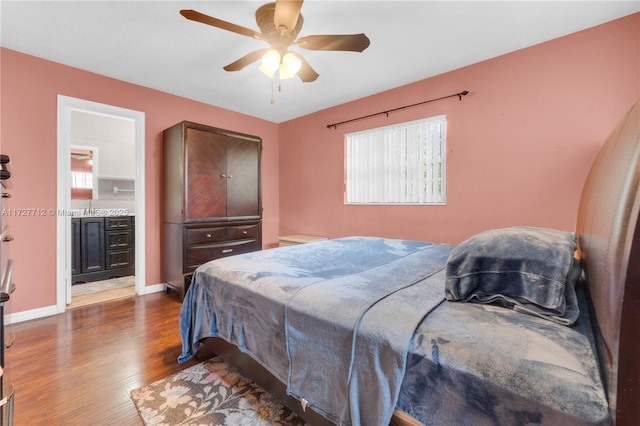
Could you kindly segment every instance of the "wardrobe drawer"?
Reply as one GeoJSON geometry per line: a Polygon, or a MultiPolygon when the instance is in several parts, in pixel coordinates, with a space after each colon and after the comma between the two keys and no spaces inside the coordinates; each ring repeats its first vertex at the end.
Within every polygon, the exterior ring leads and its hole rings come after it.
{"type": "Polygon", "coordinates": [[[226,227],[205,227],[203,228],[186,228],[186,244],[189,246],[199,244],[206,244],[225,241],[226,239],[226,227]]]}
{"type": "Polygon", "coordinates": [[[252,225],[247,225],[231,226],[227,227],[227,238],[231,240],[250,239],[248,238],[254,239],[258,237],[259,233],[259,224],[254,224],[252,225]]]}
{"type": "Polygon", "coordinates": [[[191,246],[187,247],[186,252],[186,259],[184,267],[184,273],[191,273],[199,266],[211,260],[248,252],[259,250],[257,239],[237,242],[229,242],[218,244],[191,246]]]}

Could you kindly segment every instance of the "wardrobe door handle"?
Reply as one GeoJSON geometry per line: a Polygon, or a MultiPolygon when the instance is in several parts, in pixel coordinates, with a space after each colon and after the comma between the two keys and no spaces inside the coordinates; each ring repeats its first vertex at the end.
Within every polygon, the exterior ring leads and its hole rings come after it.
{"type": "Polygon", "coordinates": [[[233,249],[224,249],[223,248],[222,253],[229,253],[233,252],[233,249]]]}
{"type": "Polygon", "coordinates": [[[226,178],[226,175],[224,174],[219,175],[223,178],[226,178]]]}

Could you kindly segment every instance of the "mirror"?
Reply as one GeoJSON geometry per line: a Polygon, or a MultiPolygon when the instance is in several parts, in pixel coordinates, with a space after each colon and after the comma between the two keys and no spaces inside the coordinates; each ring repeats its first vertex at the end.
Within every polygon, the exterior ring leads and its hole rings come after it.
{"type": "Polygon", "coordinates": [[[98,199],[98,188],[97,179],[98,173],[97,169],[98,163],[98,151],[97,147],[79,146],[71,146],[70,169],[71,167],[71,200],[93,200],[98,199]]]}

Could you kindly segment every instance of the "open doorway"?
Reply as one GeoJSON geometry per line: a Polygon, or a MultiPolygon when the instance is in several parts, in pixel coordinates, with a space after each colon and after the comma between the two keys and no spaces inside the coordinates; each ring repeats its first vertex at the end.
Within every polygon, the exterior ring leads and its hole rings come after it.
{"type": "Polygon", "coordinates": [[[61,313],[73,302],[74,294],[86,299],[86,295],[98,291],[98,301],[121,295],[127,291],[145,294],[144,242],[144,113],[112,106],[58,95],[58,191],[57,244],[59,256],[57,262],[57,308],[61,313]]]}

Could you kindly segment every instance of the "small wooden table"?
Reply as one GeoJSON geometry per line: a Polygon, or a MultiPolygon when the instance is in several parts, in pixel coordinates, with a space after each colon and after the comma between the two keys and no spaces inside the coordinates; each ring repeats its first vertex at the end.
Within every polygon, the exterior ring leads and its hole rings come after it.
{"type": "Polygon", "coordinates": [[[279,246],[281,247],[293,245],[309,243],[314,241],[325,240],[328,238],[324,237],[308,235],[297,234],[293,235],[283,236],[279,237],[279,246]]]}

